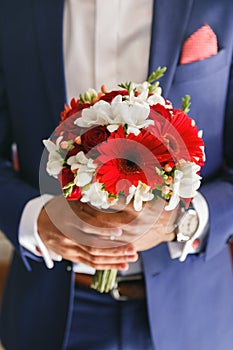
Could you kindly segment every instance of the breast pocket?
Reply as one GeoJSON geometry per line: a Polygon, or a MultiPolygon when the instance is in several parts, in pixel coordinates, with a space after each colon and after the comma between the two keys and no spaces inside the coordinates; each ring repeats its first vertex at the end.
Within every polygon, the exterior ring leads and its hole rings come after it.
{"type": "Polygon", "coordinates": [[[215,55],[209,58],[202,60],[194,62],[188,64],[180,65],[177,67],[176,72],[174,78],[174,82],[177,83],[193,80],[198,80],[212,74],[214,74],[218,72],[225,67],[226,67],[227,61],[227,52],[224,48],[215,55]]]}

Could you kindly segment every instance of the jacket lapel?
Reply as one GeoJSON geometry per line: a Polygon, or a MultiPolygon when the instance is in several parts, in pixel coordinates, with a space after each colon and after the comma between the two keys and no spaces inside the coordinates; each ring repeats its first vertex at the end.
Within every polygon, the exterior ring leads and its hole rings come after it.
{"type": "Polygon", "coordinates": [[[160,80],[164,95],[167,95],[179,60],[180,52],[183,42],[185,29],[187,25],[193,2],[193,0],[172,0],[174,1],[166,0],[155,0],[153,15],[152,35],[149,68],[149,73],[155,71],[158,66],[166,66],[167,70],[166,74],[160,80]]]}
{"type": "Polygon", "coordinates": [[[56,124],[59,119],[60,111],[62,110],[65,99],[65,85],[64,81],[63,58],[62,38],[63,0],[55,0],[51,1],[41,0],[34,0],[34,11],[36,27],[36,31],[38,44],[38,54],[40,57],[42,69],[40,73],[44,75],[45,87],[45,91],[48,97],[51,110],[51,114],[56,124]]]}

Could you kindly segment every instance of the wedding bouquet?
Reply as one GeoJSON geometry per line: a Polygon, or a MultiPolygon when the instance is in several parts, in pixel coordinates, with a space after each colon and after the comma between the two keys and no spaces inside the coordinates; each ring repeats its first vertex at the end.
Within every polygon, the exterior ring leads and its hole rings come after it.
{"type": "MultiPolygon", "coordinates": [[[[138,84],[131,82],[119,84],[119,89],[108,92],[106,87],[102,85],[100,93],[91,88],[83,95],[72,99],[69,106],[65,105],[64,110],[61,114],[61,120],[50,139],[43,141],[49,153],[47,165],[47,172],[59,180],[65,197],[69,200],[79,200],[103,210],[113,207],[123,198],[126,205],[133,200],[134,211],[141,211],[144,202],[154,200],[159,196],[167,202],[165,210],[173,210],[182,199],[188,206],[200,185],[200,170],[204,163],[204,145],[202,137],[202,132],[198,130],[193,119],[188,116],[190,104],[190,99],[187,95],[182,101],[182,109],[173,108],[172,103],[162,96],[162,91],[158,80],[164,73],[166,68],[159,68],[145,82],[138,84]]],[[[94,278],[93,287],[101,292],[108,291],[113,288],[117,270],[97,271],[94,278]]]]}

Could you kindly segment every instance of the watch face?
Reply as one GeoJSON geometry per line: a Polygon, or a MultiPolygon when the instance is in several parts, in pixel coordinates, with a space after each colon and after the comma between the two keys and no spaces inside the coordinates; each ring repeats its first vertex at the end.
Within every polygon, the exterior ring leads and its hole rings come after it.
{"type": "Polygon", "coordinates": [[[184,236],[183,239],[185,241],[191,238],[194,233],[196,232],[199,222],[197,212],[193,209],[189,209],[185,211],[179,222],[178,227],[178,231],[177,236],[180,235],[180,239],[182,239],[181,236],[184,236]]]}

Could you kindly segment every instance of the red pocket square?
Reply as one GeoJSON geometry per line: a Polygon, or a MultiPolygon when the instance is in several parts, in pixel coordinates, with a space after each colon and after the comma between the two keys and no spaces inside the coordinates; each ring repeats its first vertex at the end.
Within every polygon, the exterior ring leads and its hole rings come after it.
{"type": "Polygon", "coordinates": [[[185,42],[182,48],[180,60],[180,64],[185,64],[205,59],[217,54],[218,48],[217,38],[215,34],[209,25],[205,24],[188,38],[185,42]]]}

